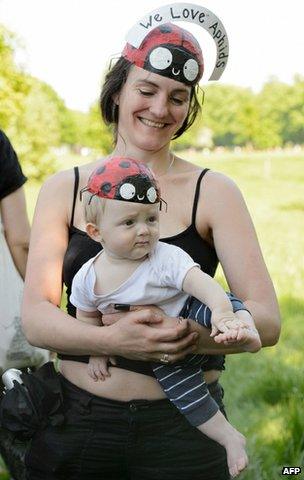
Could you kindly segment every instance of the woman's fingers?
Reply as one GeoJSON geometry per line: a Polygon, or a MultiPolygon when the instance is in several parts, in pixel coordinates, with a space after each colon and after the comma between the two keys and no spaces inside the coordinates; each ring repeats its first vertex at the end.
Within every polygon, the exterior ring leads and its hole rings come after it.
{"type": "Polygon", "coordinates": [[[126,313],[113,313],[109,314],[103,314],[102,321],[104,326],[109,326],[114,324],[126,316],[126,313]]]}
{"type": "Polygon", "coordinates": [[[161,320],[159,320],[159,314],[161,317],[163,313],[160,308],[152,305],[145,305],[139,306],[133,305],[135,306],[130,306],[130,312],[115,312],[107,314],[103,314],[102,321],[103,321],[103,325],[108,326],[112,325],[118,321],[124,319],[133,318],[140,323],[156,323],[161,320]],[[136,315],[135,312],[139,312],[136,315]]]}
{"type": "Polygon", "coordinates": [[[169,354],[179,354],[185,350],[186,349],[190,347],[191,351],[196,349],[197,345],[198,335],[197,333],[190,333],[185,337],[181,339],[171,342],[161,342],[158,346],[158,348],[154,350],[156,351],[160,351],[169,354]]]}

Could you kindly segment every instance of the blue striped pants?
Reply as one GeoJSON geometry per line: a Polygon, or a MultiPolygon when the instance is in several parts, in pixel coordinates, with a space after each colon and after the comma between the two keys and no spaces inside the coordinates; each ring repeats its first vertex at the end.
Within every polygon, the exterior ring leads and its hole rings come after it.
{"type": "MultiPolygon", "coordinates": [[[[199,354],[195,354],[186,356],[182,363],[167,365],[156,363],[152,363],[153,372],[168,398],[188,420],[194,426],[201,425],[215,415],[219,408],[217,404],[210,394],[203,377],[202,365],[207,361],[208,356],[199,354]]],[[[193,297],[189,297],[180,313],[180,316],[194,320],[204,327],[211,328],[211,312],[209,308],[193,297]]],[[[231,301],[234,312],[241,310],[247,310],[242,302],[231,293],[227,293],[231,301]]]]}

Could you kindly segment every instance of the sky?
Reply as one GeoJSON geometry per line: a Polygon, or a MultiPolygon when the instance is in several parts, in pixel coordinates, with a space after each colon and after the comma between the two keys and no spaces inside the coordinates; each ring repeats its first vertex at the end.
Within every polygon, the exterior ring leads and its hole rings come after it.
{"type": "MultiPolygon", "coordinates": [[[[103,74],[108,66],[111,56],[118,56],[124,46],[126,33],[140,18],[161,5],[173,3],[169,0],[0,0],[0,22],[19,36],[22,45],[16,58],[29,73],[50,84],[64,100],[69,108],[86,111],[98,97],[103,74]]],[[[304,75],[304,0],[229,0],[197,0],[193,3],[204,6],[216,14],[224,25],[228,34],[230,46],[229,62],[220,82],[249,87],[257,92],[271,76],[276,76],[279,80],[290,83],[296,73],[304,75]]],[[[184,22],[178,24],[193,32],[200,42],[204,54],[206,69],[202,84],[207,83],[208,77],[213,69],[215,58],[215,48],[212,38],[199,26],[184,22]]]]}

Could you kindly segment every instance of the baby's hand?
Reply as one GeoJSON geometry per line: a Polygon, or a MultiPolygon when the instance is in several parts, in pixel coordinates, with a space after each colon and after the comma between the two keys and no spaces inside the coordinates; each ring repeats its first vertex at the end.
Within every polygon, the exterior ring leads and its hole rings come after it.
{"type": "Polygon", "coordinates": [[[220,333],[236,332],[241,328],[247,326],[246,324],[236,317],[236,315],[231,311],[223,311],[213,310],[211,318],[211,332],[210,337],[216,337],[220,333]]]}
{"type": "Polygon", "coordinates": [[[250,326],[245,324],[236,330],[229,330],[226,332],[217,334],[214,338],[215,343],[222,343],[226,345],[242,345],[244,350],[245,351],[253,353],[259,351],[262,346],[259,334],[257,330],[254,326],[250,326]]]}
{"type": "Polygon", "coordinates": [[[111,376],[109,371],[108,368],[108,363],[109,357],[104,355],[102,356],[90,356],[88,366],[88,373],[91,378],[96,382],[99,380],[104,381],[106,378],[111,376]]]}

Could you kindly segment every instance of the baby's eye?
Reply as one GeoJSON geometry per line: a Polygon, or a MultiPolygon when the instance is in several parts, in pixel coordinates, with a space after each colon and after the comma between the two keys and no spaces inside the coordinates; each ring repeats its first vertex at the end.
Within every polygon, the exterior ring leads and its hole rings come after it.
{"type": "Polygon", "coordinates": [[[156,216],[151,216],[150,218],[149,216],[149,220],[148,218],[149,222],[151,222],[152,223],[156,221],[156,219],[157,221],[156,216]]]}
{"type": "Polygon", "coordinates": [[[134,221],[130,219],[131,220],[126,220],[125,223],[127,226],[130,226],[134,224],[134,221]]]}

